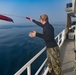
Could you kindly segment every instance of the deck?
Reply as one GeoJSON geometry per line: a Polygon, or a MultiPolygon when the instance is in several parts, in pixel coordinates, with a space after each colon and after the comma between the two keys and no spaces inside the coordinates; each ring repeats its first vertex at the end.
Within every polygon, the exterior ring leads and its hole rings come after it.
{"type": "Polygon", "coordinates": [[[66,40],[65,41],[63,45],[62,44],[61,51],[62,61],[62,65],[63,75],[76,75],[75,71],[74,70],[75,66],[74,57],[74,40],[69,39],[71,40],[68,39],[66,40]]]}

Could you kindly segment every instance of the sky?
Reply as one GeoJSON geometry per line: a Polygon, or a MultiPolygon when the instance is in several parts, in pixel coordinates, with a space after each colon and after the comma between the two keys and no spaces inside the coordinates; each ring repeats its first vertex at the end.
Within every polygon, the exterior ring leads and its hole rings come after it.
{"type": "MultiPolygon", "coordinates": [[[[66,13],[65,9],[66,7],[66,3],[71,2],[71,0],[0,0],[0,14],[5,15],[13,19],[14,20],[14,24],[33,24],[33,23],[25,19],[26,15],[27,16],[39,21],[39,18],[41,14],[47,14],[49,18],[49,22],[52,23],[56,24],[57,23],[66,23],[66,13]]],[[[5,24],[13,24],[6,21],[0,20],[0,25],[5,24]]]]}

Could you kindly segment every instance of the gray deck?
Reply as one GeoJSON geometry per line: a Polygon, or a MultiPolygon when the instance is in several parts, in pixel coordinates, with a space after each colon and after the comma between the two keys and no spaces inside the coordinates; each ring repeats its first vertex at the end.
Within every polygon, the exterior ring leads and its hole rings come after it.
{"type": "Polygon", "coordinates": [[[62,62],[62,66],[63,74],[66,75],[76,75],[75,71],[74,70],[75,66],[74,59],[74,40],[66,40],[64,43],[64,44],[61,48],[62,62]]]}

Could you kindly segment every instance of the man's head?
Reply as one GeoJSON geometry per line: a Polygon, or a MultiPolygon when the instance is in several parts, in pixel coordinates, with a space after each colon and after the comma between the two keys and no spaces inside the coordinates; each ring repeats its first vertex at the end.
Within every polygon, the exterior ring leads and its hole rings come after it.
{"type": "Polygon", "coordinates": [[[46,14],[42,14],[40,17],[40,20],[42,24],[45,24],[48,20],[48,16],[46,14]]]}

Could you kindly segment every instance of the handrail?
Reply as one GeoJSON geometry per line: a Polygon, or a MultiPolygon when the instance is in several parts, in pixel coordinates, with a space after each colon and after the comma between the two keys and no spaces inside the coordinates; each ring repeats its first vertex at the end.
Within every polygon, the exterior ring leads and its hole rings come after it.
{"type": "Polygon", "coordinates": [[[47,61],[47,57],[45,60],[38,70],[35,74],[36,75],[38,75],[41,70],[47,61]]]}
{"type": "MultiPolygon", "coordinates": [[[[37,54],[27,63],[16,73],[13,75],[20,75],[24,70],[30,66],[31,66],[31,63],[35,61],[34,60],[38,58],[46,49],[46,47],[45,47],[37,54]]],[[[28,71],[28,75],[31,75],[29,73],[28,71]]],[[[31,72],[31,71],[30,70],[30,72],[31,72]]]]}
{"type": "MultiPolygon", "coordinates": [[[[27,75],[31,75],[31,64],[43,53],[46,49],[46,47],[45,47],[38,53],[28,62],[18,71],[13,75],[20,75],[26,68],[27,70],[27,75]]],[[[55,41],[57,38],[57,42],[59,46],[60,47],[63,43],[66,37],[65,38],[66,34],[66,29],[63,30],[63,31],[58,34],[55,38],[55,41]],[[61,41],[61,42],[60,43],[60,41],[61,41]]],[[[47,59],[45,59],[45,60],[38,70],[35,74],[35,75],[39,75],[38,74],[42,68],[45,64],[47,59]]]]}

